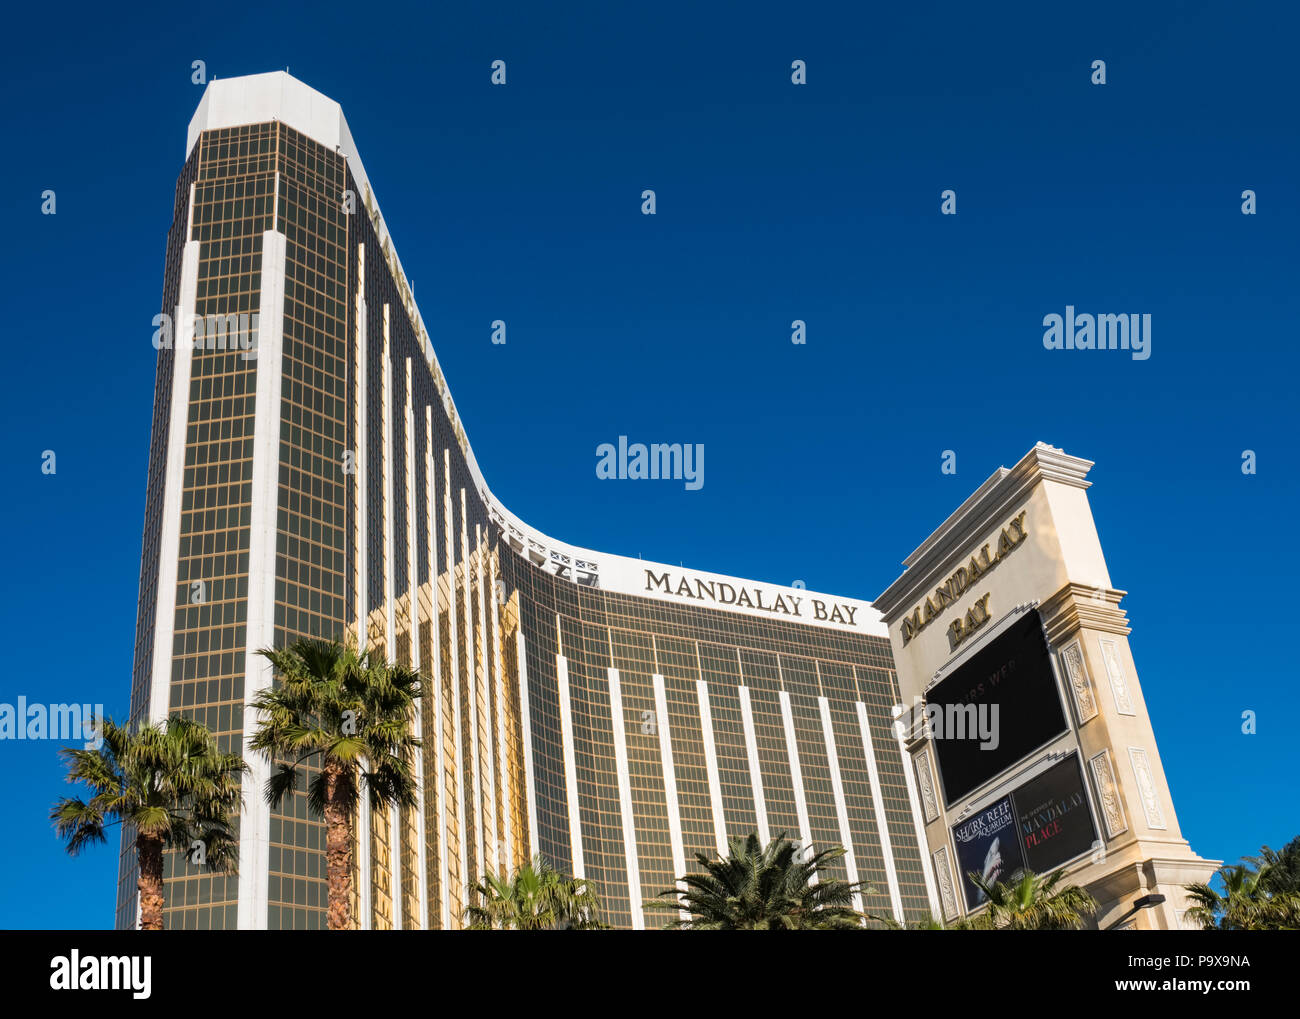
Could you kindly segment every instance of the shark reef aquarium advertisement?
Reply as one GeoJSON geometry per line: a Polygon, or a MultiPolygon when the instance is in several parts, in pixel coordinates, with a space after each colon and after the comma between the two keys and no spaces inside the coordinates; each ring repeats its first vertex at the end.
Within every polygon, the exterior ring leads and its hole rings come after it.
{"type": "Polygon", "coordinates": [[[1088,803],[1077,755],[1072,755],[951,829],[968,910],[984,904],[986,896],[968,877],[973,872],[990,884],[996,881],[1011,882],[1027,868],[1042,875],[1090,850],[1096,840],[1096,830],[1088,803]]]}

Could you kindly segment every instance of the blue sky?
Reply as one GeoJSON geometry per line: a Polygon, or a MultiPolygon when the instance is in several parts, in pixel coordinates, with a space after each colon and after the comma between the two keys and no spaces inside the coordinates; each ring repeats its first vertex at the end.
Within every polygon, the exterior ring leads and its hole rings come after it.
{"type": "MultiPolygon", "coordinates": [[[[586,547],[871,599],[899,574],[902,559],[988,474],[1043,440],[1097,462],[1090,497],[1114,585],[1126,590],[1134,653],[1184,834],[1201,856],[1231,859],[1296,836],[1296,618],[1288,591],[1299,567],[1295,539],[1297,138],[1292,71],[1296,18],[1248,3],[1149,5],[927,5],[916,11],[799,4],[555,4],[357,5],[183,7],[9,11],[3,123],[9,157],[0,162],[9,393],[3,407],[7,576],[0,597],[12,649],[0,700],[99,701],[120,717],[127,709],[155,356],[150,341],[175,184],[200,87],[189,82],[194,59],[219,78],[284,68],[343,105],[485,476],[506,505],[543,532],[586,547]],[[677,483],[609,484],[595,478],[595,447],[618,438],[705,444],[706,485],[694,492],[677,483]],[[1152,314],[1152,356],[1043,350],[1041,318],[1065,309],[1152,314]],[[492,60],[507,61],[507,87],[489,85],[492,60]],[[957,216],[939,215],[941,190],[957,192],[957,216]],[[657,216],[640,215],[642,189],[657,191],[657,216]],[[789,83],[793,59],[807,61],[808,85],[789,83]],[[808,322],[807,345],[790,343],[791,320],[808,322]],[[1090,85],[1092,60],[1107,61],[1107,85],[1090,85]],[[1257,191],[1258,215],[1240,214],[1244,189],[1257,191]],[[57,215],[39,214],[45,188],[57,191],[57,215]],[[490,343],[492,320],[507,321],[508,343],[490,343]],[[1258,734],[1241,734],[1242,711],[1258,712],[1258,734]],[[943,450],[957,452],[957,475],[940,474],[943,450]],[[57,451],[57,475],[40,473],[44,449],[57,451]],[[1244,449],[1258,453],[1258,474],[1242,475],[1244,449]]],[[[4,743],[1,927],[98,927],[112,924],[116,845],[68,860],[45,817],[64,787],[52,743],[4,743]]]]}

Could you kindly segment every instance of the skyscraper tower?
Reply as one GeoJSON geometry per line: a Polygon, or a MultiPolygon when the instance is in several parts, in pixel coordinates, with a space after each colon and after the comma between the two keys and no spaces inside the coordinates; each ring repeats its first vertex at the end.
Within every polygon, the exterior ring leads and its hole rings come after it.
{"type": "MultiPolygon", "coordinates": [[[[135,722],[180,713],[206,723],[223,747],[248,758],[236,875],[218,874],[174,852],[166,859],[164,920],[169,929],[323,928],[326,903],[323,824],[301,789],[272,810],[261,795],[270,766],[247,749],[253,699],[274,680],[258,650],[308,636],[354,639],[423,672],[416,808],[379,811],[361,803],[353,856],[358,924],[367,928],[458,928],[476,883],[536,855],[599,886],[607,922],[626,927],[658,926],[641,902],[672,885],[700,852],[725,853],[728,836],[789,834],[804,847],[845,846],[830,873],[866,884],[859,907],[907,922],[939,913],[938,889],[919,847],[925,842],[914,773],[889,711],[900,699],[886,627],[869,603],[609,555],[558,542],[530,528],[491,495],[462,426],[340,106],[281,71],[210,83],[189,128],[165,262],[130,715],[135,722]]],[[[124,836],[116,923],[131,928],[137,916],[133,846],[124,836]]],[[[670,468],[682,449],[657,446],[648,452],[670,468]]]]}

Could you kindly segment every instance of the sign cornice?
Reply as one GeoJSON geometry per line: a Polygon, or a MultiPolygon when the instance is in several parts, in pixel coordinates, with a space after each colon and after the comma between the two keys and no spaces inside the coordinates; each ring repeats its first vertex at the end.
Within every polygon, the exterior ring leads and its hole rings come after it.
{"type": "Polygon", "coordinates": [[[1072,456],[1059,449],[1040,442],[1012,468],[999,468],[934,532],[904,561],[905,571],[874,600],[873,604],[889,624],[909,609],[918,593],[938,583],[945,571],[949,572],[970,546],[978,542],[983,534],[996,528],[998,519],[1023,500],[1034,487],[1046,480],[1085,489],[1092,484],[1084,479],[1094,462],[1072,456]]]}

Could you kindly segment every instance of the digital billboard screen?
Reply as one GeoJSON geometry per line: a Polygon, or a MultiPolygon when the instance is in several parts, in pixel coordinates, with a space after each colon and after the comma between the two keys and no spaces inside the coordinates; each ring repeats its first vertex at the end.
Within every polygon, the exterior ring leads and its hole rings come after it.
{"type": "Polygon", "coordinates": [[[1049,651],[1037,612],[1029,612],[926,693],[927,720],[947,806],[953,804],[1068,728],[1055,680],[1049,651]]]}

